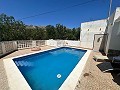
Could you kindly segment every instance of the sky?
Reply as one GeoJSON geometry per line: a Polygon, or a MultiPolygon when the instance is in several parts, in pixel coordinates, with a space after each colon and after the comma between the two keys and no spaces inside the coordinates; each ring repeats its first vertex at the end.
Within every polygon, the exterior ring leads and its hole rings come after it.
{"type": "MultiPolygon", "coordinates": [[[[68,27],[69,28],[74,28],[80,27],[80,24],[84,22],[95,20],[104,19],[108,17],[109,4],[110,0],[97,0],[93,1],[89,0],[0,0],[0,14],[3,13],[7,14],[9,16],[14,16],[16,20],[20,20],[22,19],[23,22],[28,25],[38,25],[42,26],[51,25],[62,24],[68,27]],[[49,13],[45,14],[30,18],[24,19],[21,18],[23,18],[36,15],[39,14],[51,11],[53,11],[54,10],[58,12],[49,13]],[[88,1],[92,1],[86,4],[74,7],[72,7],[71,6],[83,3],[88,1]],[[63,9],[70,6],[71,8],[63,9]],[[61,9],[63,10],[58,10],[61,9]]],[[[116,7],[120,6],[120,0],[113,0],[112,9],[111,13],[114,11],[116,7]]]]}

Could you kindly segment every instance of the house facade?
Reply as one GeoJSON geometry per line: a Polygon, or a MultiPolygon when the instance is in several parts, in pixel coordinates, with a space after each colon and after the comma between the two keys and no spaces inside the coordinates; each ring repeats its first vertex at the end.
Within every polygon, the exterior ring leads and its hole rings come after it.
{"type": "Polygon", "coordinates": [[[120,40],[119,42],[120,38],[120,7],[118,7],[112,15],[106,19],[94,21],[82,23],[81,26],[80,42],[80,46],[84,48],[89,48],[94,50],[95,51],[100,51],[100,50],[105,52],[107,54],[109,51],[114,50],[120,50],[120,40]]]}
{"type": "Polygon", "coordinates": [[[106,19],[102,20],[98,20],[96,21],[86,22],[81,24],[81,30],[80,41],[80,45],[81,47],[93,49],[94,45],[93,46],[94,36],[96,34],[104,34],[106,29],[107,24],[106,19]]]}
{"type": "Polygon", "coordinates": [[[115,12],[109,17],[107,23],[108,23],[106,32],[108,33],[108,39],[106,43],[106,47],[104,51],[107,53],[112,50],[119,51],[120,49],[120,7],[119,7],[117,8],[116,8],[115,12]]]}

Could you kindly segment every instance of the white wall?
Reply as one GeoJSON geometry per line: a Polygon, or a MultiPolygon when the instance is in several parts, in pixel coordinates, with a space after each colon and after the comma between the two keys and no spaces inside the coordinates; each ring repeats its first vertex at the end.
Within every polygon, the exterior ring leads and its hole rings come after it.
{"type": "Polygon", "coordinates": [[[57,41],[53,40],[46,40],[46,45],[51,46],[57,46],[57,41]]]}
{"type": "Polygon", "coordinates": [[[120,22],[118,22],[114,23],[114,24],[111,37],[109,49],[116,50],[120,50],[120,35],[119,37],[118,32],[120,29],[120,22]]]}
{"type": "Polygon", "coordinates": [[[111,37],[109,49],[118,50],[120,50],[120,35],[118,33],[120,30],[120,21],[118,22],[115,21],[120,17],[120,8],[117,8],[116,11],[114,19],[114,24],[113,25],[111,37]]]}
{"type": "Polygon", "coordinates": [[[106,53],[107,53],[109,49],[116,50],[120,50],[120,40],[119,42],[120,38],[120,35],[119,37],[118,33],[120,29],[120,23],[115,21],[120,17],[120,7],[118,8],[117,8],[115,12],[110,16],[109,21],[108,29],[107,33],[109,34],[108,37],[108,39],[106,47],[106,53]]]}
{"type": "Polygon", "coordinates": [[[18,49],[22,49],[33,48],[33,47],[46,45],[46,41],[44,40],[18,40],[17,43],[17,47],[18,49]]]}
{"type": "Polygon", "coordinates": [[[0,56],[2,56],[13,51],[17,50],[17,42],[15,41],[3,41],[5,42],[0,42],[0,56]]]}
{"type": "Polygon", "coordinates": [[[112,28],[114,23],[113,24],[114,20],[115,12],[108,18],[107,23],[108,23],[107,28],[108,37],[104,50],[106,54],[108,53],[110,42],[112,32],[112,28]]]}
{"type": "Polygon", "coordinates": [[[86,48],[91,48],[92,49],[93,48],[94,34],[104,34],[106,29],[107,23],[105,18],[104,20],[100,20],[88,22],[82,23],[81,26],[80,40],[80,46],[86,48]]]}
{"type": "Polygon", "coordinates": [[[71,46],[80,46],[80,41],[77,41],[67,40],[65,41],[69,44],[66,45],[71,46]]]}
{"type": "Polygon", "coordinates": [[[118,7],[114,13],[107,19],[109,20],[99,20],[95,21],[87,22],[81,24],[81,31],[82,29],[80,36],[80,46],[86,48],[93,48],[94,34],[108,34],[108,38],[106,43],[104,45],[104,49],[105,53],[109,53],[108,52],[109,49],[116,50],[120,50],[120,40],[119,42],[120,38],[120,7],[118,7]],[[100,29],[101,27],[101,31],[100,29]]]}
{"type": "Polygon", "coordinates": [[[70,40],[46,40],[46,45],[59,47],[66,46],[80,46],[80,41],[70,40]]]}

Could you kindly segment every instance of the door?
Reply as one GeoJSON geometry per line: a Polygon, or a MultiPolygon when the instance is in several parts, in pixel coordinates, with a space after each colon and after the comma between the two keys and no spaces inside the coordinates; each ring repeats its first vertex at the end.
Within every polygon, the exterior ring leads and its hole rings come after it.
{"type": "Polygon", "coordinates": [[[105,43],[107,39],[107,34],[95,34],[94,36],[93,47],[93,51],[98,51],[96,52],[103,51],[104,51],[105,45],[105,43]]]}

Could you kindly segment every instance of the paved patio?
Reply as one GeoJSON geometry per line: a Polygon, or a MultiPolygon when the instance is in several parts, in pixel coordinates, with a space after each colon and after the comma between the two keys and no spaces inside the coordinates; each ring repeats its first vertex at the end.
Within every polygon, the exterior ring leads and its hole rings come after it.
{"type": "Polygon", "coordinates": [[[110,62],[101,61],[97,62],[93,59],[93,55],[97,55],[95,54],[101,55],[101,53],[93,52],[92,52],[89,57],[88,62],[87,60],[86,66],[82,74],[82,76],[80,80],[79,80],[77,85],[75,89],[76,90],[120,90],[120,75],[118,78],[117,75],[118,72],[108,72],[104,73],[100,70],[102,69],[104,70],[106,68],[112,67],[111,66],[110,62]]]}
{"type": "MultiPolygon", "coordinates": [[[[111,63],[101,62],[97,62],[93,60],[93,55],[97,54],[101,54],[100,53],[92,52],[89,57],[88,62],[87,60],[86,66],[82,74],[82,76],[80,80],[78,80],[78,84],[76,86],[75,90],[120,90],[120,78],[115,76],[117,75],[116,74],[108,72],[109,73],[104,73],[99,69],[97,65],[102,64],[102,63],[106,65],[102,65],[104,66],[108,66],[109,68],[110,64],[111,63]]],[[[3,61],[3,59],[12,57],[16,56],[30,53],[35,52],[30,50],[31,49],[26,49],[24,50],[20,50],[10,54],[0,59],[0,90],[9,90],[9,86],[8,85],[6,73],[4,67],[2,59],[3,61]]],[[[42,51],[43,50],[49,49],[54,47],[47,46],[41,47],[42,51]]]]}

